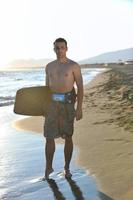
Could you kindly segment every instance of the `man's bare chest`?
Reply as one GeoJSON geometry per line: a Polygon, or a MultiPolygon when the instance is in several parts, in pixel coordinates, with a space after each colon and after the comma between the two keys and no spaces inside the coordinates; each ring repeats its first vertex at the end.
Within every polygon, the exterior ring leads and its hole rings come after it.
{"type": "Polygon", "coordinates": [[[57,67],[49,71],[49,78],[60,78],[58,79],[62,78],[65,78],[73,76],[72,75],[72,69],[64,67],[57,67]]]}

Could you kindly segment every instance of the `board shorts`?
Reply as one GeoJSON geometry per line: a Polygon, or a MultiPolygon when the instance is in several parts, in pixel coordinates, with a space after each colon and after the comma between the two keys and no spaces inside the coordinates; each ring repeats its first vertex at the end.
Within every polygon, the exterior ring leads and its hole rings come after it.
{"type": "Polygon", "coordinates": [[[47,113],[45,117],[44,132],[44,137],[51,139],[58,138],[60,137],[65,138],[73,135],[74,127],[75,109],[74,104],[75,106],[75,103],[71,103],[61,102],[52,101],[49,106],[47,113]]]}

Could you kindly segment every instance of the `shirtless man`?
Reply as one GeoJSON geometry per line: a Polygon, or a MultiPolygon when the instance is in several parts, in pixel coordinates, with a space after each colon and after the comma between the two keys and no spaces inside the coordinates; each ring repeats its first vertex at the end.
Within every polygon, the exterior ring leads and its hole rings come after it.
{"type": "Polygon", "coordinates": [[[72,139],[73,131],[74,118],[79,121],[82,117],[82,111],[83,89],[83,82],[80,67],[77,63],[71,60],[66,57],[66,53],[68,49],[66,40],[62,38],[57,38],[54,43],[54,50],[56,54],[57,58],[56,60],[49,63],[46,67],[46,84],[51,90],[55,94],[59,96],[52,96],[52,102],[48,110],[47,115],[45,119],[44,131],[44,135],[46,138],[45,154],[46,158],[45,179],[48,179],[51,172],[53,172],[52,163],[55,150],[55,143],[54,139],[58,137],[62,137],[65,141],[64,150],[65,163],[64,168],[65,177],[68,178],[72,176],[69,167],[73,151],[73,143],[72,139]],[[74,102],[70,98],[68,102],[60,102],[60,96],[60,95],[71,96],[72,90],[75,82],[76,83],[77,89],[77,100],[76,109],[74,106],[74,102]]]}

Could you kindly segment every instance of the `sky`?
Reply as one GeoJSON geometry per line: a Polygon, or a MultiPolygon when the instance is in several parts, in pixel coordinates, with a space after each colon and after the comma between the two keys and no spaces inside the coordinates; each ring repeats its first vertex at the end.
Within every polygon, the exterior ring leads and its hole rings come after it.
{"type": "Polygon", "coordinates": [[[0,0],[0,67],[6,66],[10,62],[17,59],[35,59],[56,58],[53,49],[53,43],[56,38],[63,37],[68,41],[68,48],[67,57],[73,60],[78,61],[103,53],[133,47],[133,0],[67,0],[0,0]]]}

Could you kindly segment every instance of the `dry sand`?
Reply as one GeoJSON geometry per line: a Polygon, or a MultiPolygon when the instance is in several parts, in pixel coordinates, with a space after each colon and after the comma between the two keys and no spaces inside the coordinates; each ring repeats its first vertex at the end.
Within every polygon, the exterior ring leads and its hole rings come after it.
{"type": "MultiPolygon", "coordinates": [[[[90,174],[94,174],[96,176],[99,186],[99,190],[110,197],[115,200],[133,200],[133,131],[133,66],[127,67],[125,68],[123,67],[107,71],[99,75],[89,84],[85,88],[83,111],[84,115],[82,120],[75,123],[74,143],[79,147],[79,153],[77,162],[84,167],[90,171],[90,174]]],[[[30,117],[15,122],[14,124],[18,129],[28,130],[42,134],[43,130],[44,117],[30,117]]]]}

